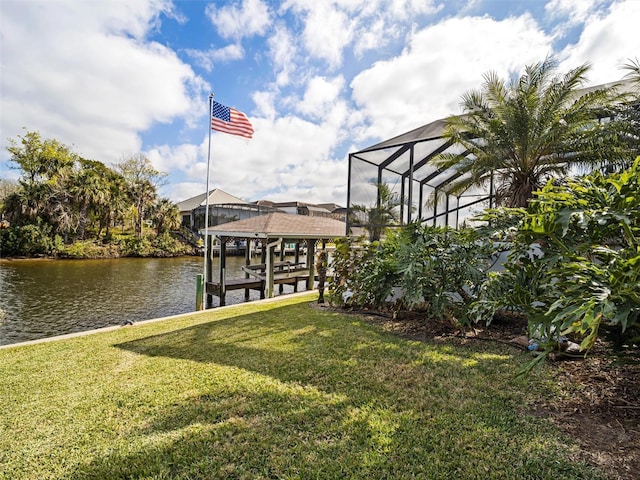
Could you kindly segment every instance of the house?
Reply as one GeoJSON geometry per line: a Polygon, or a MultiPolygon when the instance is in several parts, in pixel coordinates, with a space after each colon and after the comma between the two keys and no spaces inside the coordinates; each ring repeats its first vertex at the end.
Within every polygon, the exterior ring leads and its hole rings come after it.
{"type": "Polygon", "coordinates": [[[262,205],[268,205],[286,213],[297,215],[302,215],[316,217],[332,218],[344,221],[346,217],[345,214],[344,209],[335,203],[313,204],[295,201],[291,202],[273,202],[266,200],[261,200],[255,203],[262,205]]]}
{"type": "MultiPolygon", "coordinates": [[[[258,216],[276,212],[314,217],[330,218],[345,221],[344,209],[332,203],[318,205],[296,201],[288,202],[274,202],[267,200],[261,200],[254,202],[248,202],[218,189],[209,191],[209,209],[208,222],[210,227],[219,225],[234,221],[249,219],[258,216]]],[[[196,233],[205,226],[206,194],[201,194],[178,203],[183,225],[196,233]]]]}
{"type": "MultiPolygon", "coordinates": [[[[208,205],[209,203],[209,211],[208,220],[209,226],[213,226],[233,221],[241,220],[277,211],[273,207],[261,206],[248,202],[219,189],[214,189],[209,192],[208,205]]],[[[178,208],[182,219],[182,225],[194,231],[204,228],[207,199],[206,193],[201,194],[177,203],[178,208]]]]}

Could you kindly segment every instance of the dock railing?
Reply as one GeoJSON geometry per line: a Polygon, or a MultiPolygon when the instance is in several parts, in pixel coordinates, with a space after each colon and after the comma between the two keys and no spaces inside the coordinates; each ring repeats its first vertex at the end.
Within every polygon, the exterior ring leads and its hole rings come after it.
{"type": "MultiPolygon", "coordinates": [[[[274,274],[276,278],[285,278],[294,274],[299,274],[294,276],[300,276],[301,272],[307,271],[306,264],[303,262],[280,261],[274,263],[274,274]]],[[[266,264],[255,264],[253,265],[243,266],[242,270],[249,275],[262,280],[266,280],[266,264]]]]}

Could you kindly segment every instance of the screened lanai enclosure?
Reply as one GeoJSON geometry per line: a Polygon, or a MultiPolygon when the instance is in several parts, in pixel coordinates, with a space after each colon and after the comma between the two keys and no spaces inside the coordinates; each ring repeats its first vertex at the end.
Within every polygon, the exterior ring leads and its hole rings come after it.
{"type": "MultiPolygon", "coordinates": [[[[355,227],[374,228],[402,226],[418,220],[429,225],[458,228],[465,224],[471,227],[473,217],[487,208],[493,208],[499,174],[491,175],[485,184],[472,187],[461,193],[451,194],[448,189],[451,185],[466,178],[454,168],[443,169],[436,166],[434,160],[442,153],[465,156],[472,162],[474,157],[459,144],[453,144],[443,137],[448,119],[439,119],[403,134],[349,154],[347,201],[347,230],[355,227]],[[384,224],[376,225],[374,220],[380,216],[367,215],[367,211],[380,207],[384,199],[380,192],[385,189],[398,200],[397,218],[393,221],[385,217],[384,224]]],[[[619,92],[636,92],[634,84],[629,79],[614,83],[619,92]]],[[[577,91],[582,95],[613,85],[613,83],[589,87],[577,91]]],[[[605,123],[611,120],[604,115],[597,121],[605,123]]],[[[638,105],[636,95],[632,103],[638,105]]]]}
{"type": "Polygon", "coordinates": [[[442,135],[445,125],[445,119],[440,119],[398,136],[350,154],[349,161],[347,204],[350,212],[348,228],[365,227],[368,221],[363,210],[378,206],[380,201],[380,186],[385,185],[399,200],[397,224],[388,226],[399,226],[418,220],[432,225],[457,227],[470,217],[488,207],[492,207],[494,191],[492,182],[484,188],[471,189],[459,195],[451,195],[447,193],[447,185],[460,177],[454,169],[439,169],[432,163],[435,157],[444,152],[458,154],[465,154],[460,146],[447,142],[442,135]]]}

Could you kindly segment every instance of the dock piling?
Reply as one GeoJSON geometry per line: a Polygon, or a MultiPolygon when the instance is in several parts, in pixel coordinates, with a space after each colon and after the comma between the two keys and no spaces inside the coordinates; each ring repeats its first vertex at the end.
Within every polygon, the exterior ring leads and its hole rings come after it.
{"type": "Polygon", "coordinates": [[[200,311],[203,310],[203,305],[204,283],[204,278],[203,274],[198,274],[196,281],[196,311],[200,311]]]}

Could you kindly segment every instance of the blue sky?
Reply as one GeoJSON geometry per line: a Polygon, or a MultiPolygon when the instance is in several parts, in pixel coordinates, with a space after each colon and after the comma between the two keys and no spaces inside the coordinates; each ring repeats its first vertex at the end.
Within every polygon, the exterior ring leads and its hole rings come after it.
{"type": "Polygon", "coordinates": [[[161,194],[178,202],[205,190],[208,140],[208,95],[213,92],[217,101],[247,113],[256,131],[253,140],[213,132],[210,185],[247,200],[326,202],[346,203],[348,153],[457,112],[462,94],[481,85],[483,74],[493,70],[504,78],[518,74],[525,66],[554,55],[561,73],[589,61],[589,85],[615,81],[625,76],[621,65],[640,56],[640,0],[289,0],[185,1],[147,0],[1,0],[0,5],[0,179],[15,179],[19,173],[10,167],[6,140],[33,130],[71,146],[77,154],[112,165],[138,152],[147,155],[158,169],[170,174],[161,194]]]}

